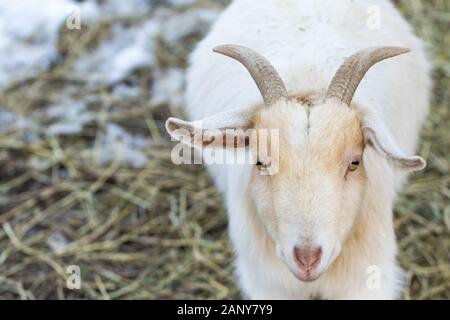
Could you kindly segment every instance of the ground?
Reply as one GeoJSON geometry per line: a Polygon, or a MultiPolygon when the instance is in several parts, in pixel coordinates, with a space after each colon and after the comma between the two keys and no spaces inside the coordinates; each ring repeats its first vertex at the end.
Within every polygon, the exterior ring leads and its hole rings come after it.
{"type": "MultiPolygon", "coordinates": [[[[81,5],[81,28],[70,29],[63,24],[67,14],[65,6],[59,10],[60,14],[35,20],[35,29],[22,30],[22,34],[13,34],[0,25],[0,33],[4,42],[0,44],[0,171],[0,298],[54,299],[153,299],[157,298],[218,299],[238,298],[239,294],[233,274],[232,251],[227,234],[227,221],[221,198],[204,169],[199,166],[175,166],[170,160],[171,145],[163,128],[164,121],[171,113],[181,117],[182,96],[187,55],[228,1],[198,0],[148,0],[118,1],[64,1],[69,5],[81,5]],[[81,272],[81,289],[67,289],[67,267],[77,265],[81,272]],[[50,18],[56,22],[49,26],[50,18]]],[[[428,160],[428,168],[422,173],[414,174],[395,207],[395,225],[398,238],[400,263],[408,273],[403,299],[450,299],[450,188],[449,164],[450,135],[449,131],[450,111],[450,2],[446,0],[398,0],[394,2],[428,44],[434,63],[433,77],[435,82],[430,116],[424,127],[419,154],[428,160]]],[[[31,7],[16,11],[0,7],[0,15],[32,14],[31,7]]],[[[52,4],[55,0],[38,2],[52,4]]]]}

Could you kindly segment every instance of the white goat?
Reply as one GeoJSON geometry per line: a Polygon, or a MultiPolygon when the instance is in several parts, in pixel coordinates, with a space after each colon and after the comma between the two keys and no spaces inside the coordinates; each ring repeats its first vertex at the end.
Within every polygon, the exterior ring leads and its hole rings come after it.
{"type": "MultiPolygon", "coordinates": [[[[254,150],[258,157],[256,165],[208,165],[209,170],[220,190],[224,193],[229,217],[230,235],[236,251],[236,271],[245,297],[256,299],[306,299],[316,297],[327,299],[391,299],[400,297],[403,274],[396,261],[396,247],[392,211],[397,191],[405,181],[408,172],[425,168],[425,161],[417,156],[405,156],[415,151],[421,126],[427,114],[430,86],[430,66],[422,43],[413,33],[410,26],[388,0],[234,0],[193,53],[188,74],[187,113],[194,123],[171,118],[166,123],[167,130],[175,139],[180,139],[179,128],[191,135],[200,126],[204,129],[228,129],[232,128],[277,129],[279,133],[279,158],[269,157],[254,150]],[[372,29],[367,24],[369,8],[378,8],[380,28],[372,29]],[[411,48],[410,53],[382,62],[371,70],[356,90],[369,68],[382,60],[408,52],[411,48]],[[214,47],[217,52],[240,61],[253,77],[236,61],[210,51],[214,47]],[[278,173],[269,174],[273,161],[277,161],[278,173]],[[225,43],[236,44],[215,47],[225,43]]],[[[222,144],[212,143],[213,147],[222,148],[222,144]]]]}

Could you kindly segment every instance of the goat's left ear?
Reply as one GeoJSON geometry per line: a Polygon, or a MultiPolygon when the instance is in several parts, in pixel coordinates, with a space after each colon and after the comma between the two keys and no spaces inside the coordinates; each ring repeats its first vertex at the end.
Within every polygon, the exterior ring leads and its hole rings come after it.
{"type": "Polygon", "coordinates": [[[175,118],[169,118],[166,122],[166,129],[173,139],[181,142],[195,148],[199,148],[207,146],[211,147],[222,148],[226,146],[239,147],[246,147],[248,139],[246,130],[252,126],[253,112],[248,110],[234,109],[236,110],[227,111],[196,121],[190,122],[175,118]]]}
{"type": "Polygon", "coordinates": [[[371,121],[368,119],[363,120],[362,129],[366,142],[373,146],[377,152],[388,159],[391,163],[400,168],[411,171],[418,171],[423,170],[426,166],[426,162],[421,156],[407,156],[399,147],[385,126],[381,122],[375,121],[371,121]]]}

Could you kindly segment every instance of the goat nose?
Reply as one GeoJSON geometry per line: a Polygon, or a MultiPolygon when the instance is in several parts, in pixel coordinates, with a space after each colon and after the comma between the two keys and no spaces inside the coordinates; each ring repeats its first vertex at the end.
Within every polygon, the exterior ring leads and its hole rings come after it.
{"type": "Polygon", "coordinates": [[[298,265],[303,271],[308,272],[314,269],[319,265],[321,258],[322,252],[322,248],[320,247],[302,246],[304,247],[294,247],[294,256],[296,261],[298,265]]]}

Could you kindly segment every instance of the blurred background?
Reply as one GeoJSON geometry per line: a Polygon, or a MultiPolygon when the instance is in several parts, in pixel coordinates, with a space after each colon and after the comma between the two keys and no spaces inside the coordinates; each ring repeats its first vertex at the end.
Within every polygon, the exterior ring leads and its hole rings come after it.
{"type": "MultiPolygon", "coordinates": [[[[228,0],[28,0],[12,1],[0,0],[0,299],[77,299],[240,298],[233,278],[232,253],[228,240],[226,217],[221,198],[202,166],[175,166],[170,159],[171,145],[163,127],[165,119],[172,114],[182,117],[183,94],[187,56],[227,4],[228,0]],[[68,266],[79,266],[81,273],[81,289],[68,289],[68,266]]],[[[450,178],[449,174],[450,126],[450,0],[396,0],[395,4],[413,25],[418,35],[426,41],[434,61],[434,87],[431,112],[424,128],[419,154],[428,160],[428,169],[414,175],[402,194],[395,209],[395,224],[400,250],[399,262],[408,273],[404,299],[450,299],[450,178]]]]}

